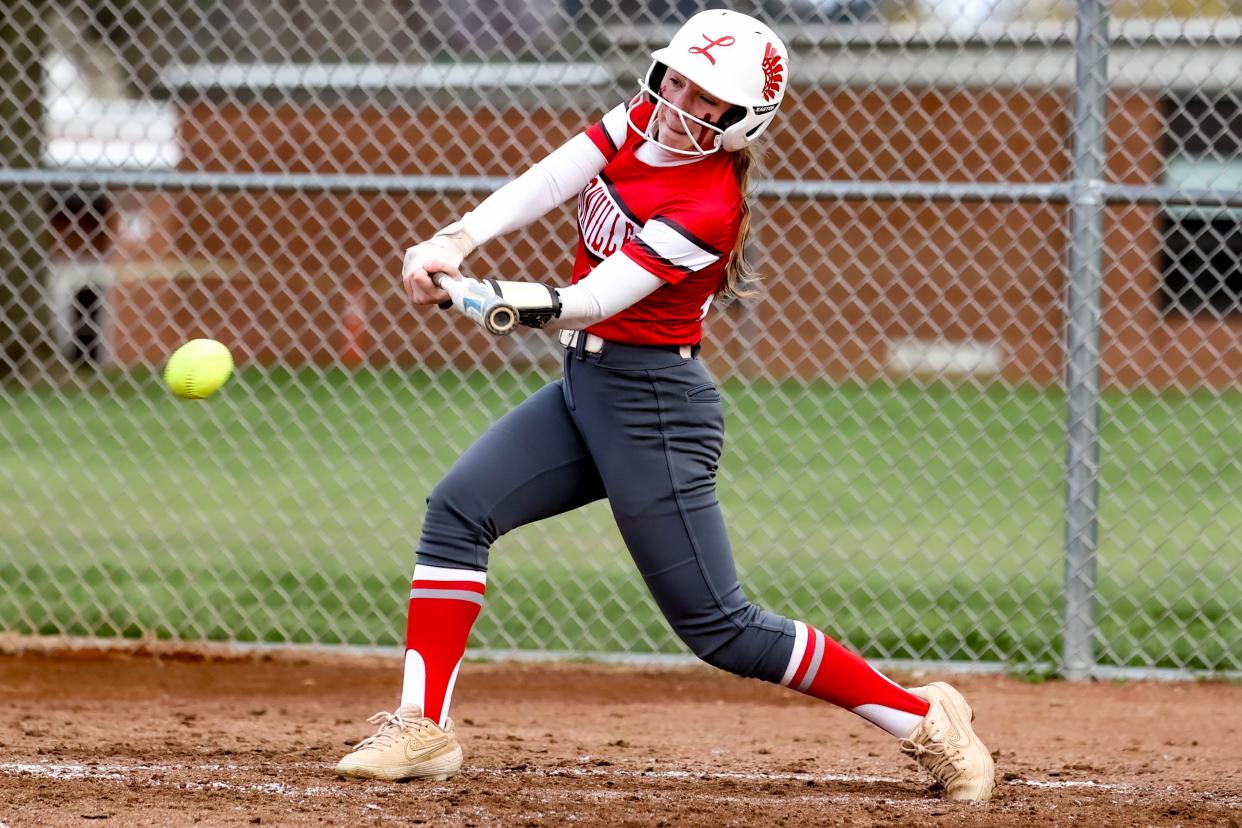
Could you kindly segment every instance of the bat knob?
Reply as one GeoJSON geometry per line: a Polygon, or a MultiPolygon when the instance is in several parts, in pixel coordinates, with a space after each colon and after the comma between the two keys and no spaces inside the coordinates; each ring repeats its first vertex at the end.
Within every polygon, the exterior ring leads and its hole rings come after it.
{"type": "Polygon", "coordinates": [[[518,315],[515,308],[508,304],[497,303],[486,311],[483,322],[487,330],[496,335],[509,335],[518,324],[518,315]]]}

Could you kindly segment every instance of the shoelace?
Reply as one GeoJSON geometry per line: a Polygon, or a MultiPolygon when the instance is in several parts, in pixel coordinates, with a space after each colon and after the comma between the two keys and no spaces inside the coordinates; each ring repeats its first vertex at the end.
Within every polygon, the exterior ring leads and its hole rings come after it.
{"type": "Polygon", "coordinates": [[[397,737],[407,728],[414,727],[420,729],[425,729],[424,719],[406,719],[398,713],[390,713],[381,711],[368,718],[368,723],[379,725],[379,730],[373,735],[363,740],[353,747],[354,751],[368,747],[387,747],[394,743],[397,737]]]}
{"type": "Polygon", "coordinates": [[[915,757],[919,764],[929,771],[935,779],[946,786],[960,776],[964,769],[960,761],[962,757],[961,752],[955,747],[949,746],[942,742],[936,742],[926,745],[907,739],[902,739],[899,744],[902,751],[915,757]]]}

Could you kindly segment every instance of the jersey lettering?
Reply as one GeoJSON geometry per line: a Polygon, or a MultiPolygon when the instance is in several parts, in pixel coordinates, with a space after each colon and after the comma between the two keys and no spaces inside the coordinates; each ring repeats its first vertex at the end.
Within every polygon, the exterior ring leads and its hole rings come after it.
{"type": "Polygon", "coordinates": [[[583,191],[579,199],[578,212],[579,229],[585,246],[591,254],[601,259],[613,254],[638,232],[638,228],[617,202],[604,180],[597,176],[583,191]]]}

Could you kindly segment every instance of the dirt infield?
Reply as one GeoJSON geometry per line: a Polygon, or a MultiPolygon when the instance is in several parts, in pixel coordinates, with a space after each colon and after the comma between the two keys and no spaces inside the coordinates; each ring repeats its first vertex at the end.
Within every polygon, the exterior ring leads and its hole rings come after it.
{"type": "Polygon", "coordinates": [[[437,784],[369,784],[337,780],[331,767],[351,743],[370,733],[365,716],[394,706],[401,676],[397,658],[286,655],[234,658],[96,653],[0,656],[0,825],[378,825],[734,825],[921,824],[1242,825],[1242,685],[1219,683],[1031,683],[995,676],[955,679],[978,711],[977,729],[997,754],[999,783],[994,802],[984,805],[945,804],[887,736],[856,717],[779,688],[702,669],[642,669],[576,664],[466,664],[454,708],[466,751],[466,767],[457,779],[437,784]]]}

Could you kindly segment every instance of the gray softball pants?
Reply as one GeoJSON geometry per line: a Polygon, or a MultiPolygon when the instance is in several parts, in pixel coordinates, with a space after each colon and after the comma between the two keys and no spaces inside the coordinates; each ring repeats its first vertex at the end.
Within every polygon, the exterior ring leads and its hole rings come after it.
{"type": "Polygon", "coordinates": [[[739,583],[714,483],[723,443],[723,415],[719,393],[702,363],[671,350],[606,343],[602,354],[566,349],[563,378],[546,386],[492,425],[462,456],[430,494],[417,562],[436,566],[486,570],[490,545],[503,533],[606,497],[623,538],[655,601],[677,634],[701,660],[738,675],[778,682],[786,669],[794,644],[793,622],[750,603],[739,583]]]}

